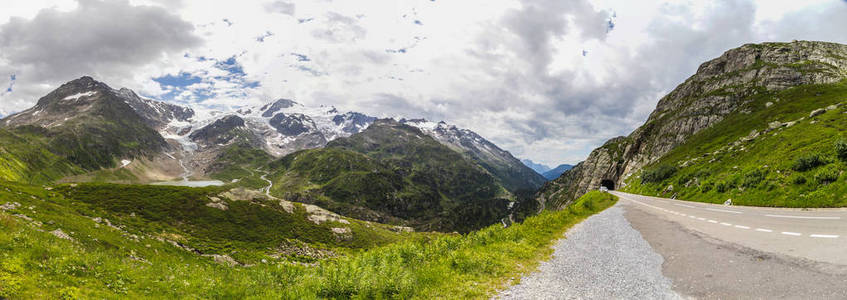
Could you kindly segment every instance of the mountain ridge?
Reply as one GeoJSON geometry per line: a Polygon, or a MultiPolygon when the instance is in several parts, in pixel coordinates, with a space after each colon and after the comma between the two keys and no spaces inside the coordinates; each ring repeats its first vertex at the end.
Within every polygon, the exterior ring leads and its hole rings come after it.
{"type": "Polygon", "coordinates": [[[547,183],[537,194],[538,200],[542,207],[553,209],[566,205],[589,190],[604,186],[617,188],[642,167],[654,162],[695,134],[716,124],[733,114],[750,114],[753,108],[749,107],[755,95],[778,92],[794,87],[816,84],[833,84],[847,78],[847,46],[833,43],[802,41],[796,41],[789,43],[774,43],[748,44],[727,51],[720,56],[702,64],[697,72],[661,99],[645,123],[628,136],[613,138],[592,152],[586,160],[556,179],[547,183]]]}

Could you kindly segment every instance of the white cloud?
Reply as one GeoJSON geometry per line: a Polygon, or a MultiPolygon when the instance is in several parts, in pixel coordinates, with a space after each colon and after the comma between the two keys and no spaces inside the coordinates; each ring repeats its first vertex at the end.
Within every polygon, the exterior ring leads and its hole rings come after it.
{"type": "Polygon", "coordinates": [[[130,43],[116,44],[96,38],[104,34],[86,34],[67,31],[120,32],[97,26],[33,31],[40,18],[77,16],[83,25],[107,18],[97,15],[91,21],[81,16],[85,6],[108,5],[94,1],[17,1],[12,9],[0,11],[0,26],[23,44],[44,45],[34,39],[48,40],[54,51],[63,39],[80,35],[89,41],[70,48],[105,61],[72,63],[56,61],[57,51],[15,52],[16,43],[0,44],[0,87],[8,74],[22,72],[13,92],[0,97],[0,109],[10,111],[23,109],[56,85],[80,73],[96,74],[109,84],[126,86],[166,100],[223,106],[259,103],[284,96],[309,105],[334,105],[343,110],[354,110],[378,116],[424,117],[444,120],[476,131],[518,156],[551,165],[577,162],[610,137],[627,134],[645,120],[661,96],[693,73],[699,64],[743,43],[771,40],[816,39],[843,42],[845,1],[731,0],[714,1],[536,0],[391,1],[387,0],[357,1],[256,0],[231,2],[136,0],[114,4],[127,14],[137,15],[158,9],[155,18],[165,18],[160,24],[175,24],[176,32],[140,30],[130,43]],[[184,73],[203,80],[183,87],[165,87],[152,79],[184,73]],[[234,73],[214,66],[233,57],[243,73],[234,73]],[[616,27],[608,33],[608,20],[614,12],[616,27]],[[25,79],[24,72],[34,74],[50,80],[25,79]],[[198,36],[201,44],[180,38],[198,36]],[[13,15],[23,18],[4,22],[13,15]],[[130,51],[129,46],[146,48],[130,51]],[[186,30],[181,21],[193,27],[186,30]]]}

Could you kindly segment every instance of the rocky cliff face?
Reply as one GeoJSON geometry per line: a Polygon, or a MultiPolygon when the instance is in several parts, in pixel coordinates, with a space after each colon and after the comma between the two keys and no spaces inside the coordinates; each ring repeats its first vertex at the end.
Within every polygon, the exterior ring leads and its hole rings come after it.
{"type": "Polygon", "coordinates": [[[537,195],[542,207],[553,209],[561,207],[589,190],[598,188],[602,185],[612,188],[620,186],[626,178],[644,166],[658,159],[693,135],[721,121],[728,115],[734,113],[750,113],[745,108],[751,96],[762,92],[782,90],[800,85],[832,83],[847,79],[847,45],[820,42],[797,41],[789,43],[748,44],[728,51],[719,57],[702,64],[696,73],[660,100],[646,123],[627,136],[614,138],[592,152],[587,159],[557,179],[546,184],[537,195]]]}

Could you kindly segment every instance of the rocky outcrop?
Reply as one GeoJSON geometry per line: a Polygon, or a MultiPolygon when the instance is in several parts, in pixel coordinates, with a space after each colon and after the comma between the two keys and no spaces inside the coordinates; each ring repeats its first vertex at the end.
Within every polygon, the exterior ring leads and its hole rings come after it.
{"type": "Polygon", "coordinates": [[[701,65],[696,73],[660,100],[646,122],[627,137],[614,138],[592,152],[587,159],[557,179],[546,184],[537,195],[540,205],[549,209],[559,208],[588,191],[604,185],[613,188],[620,186],[627,177],[646,165],[657,160],[693,135],[721,121],[728,115],[734,113],[749,113],[751,96],[764,92],[777,91],[801,85],[833,83],[847,78],[847,46],[833,43],[797,41],[789,43],[748,44],[728,51],[719,57],[701,65]]]}

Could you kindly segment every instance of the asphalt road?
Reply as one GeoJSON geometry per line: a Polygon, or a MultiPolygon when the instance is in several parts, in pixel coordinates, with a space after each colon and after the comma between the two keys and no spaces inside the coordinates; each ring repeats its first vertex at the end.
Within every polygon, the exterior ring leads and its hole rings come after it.
{"type": "Polygon", "coordinates": [[[847,266],[847,209],[793,209],[728,206],[675,200],[637,195],[618,192],[611,192],[621,199],[650,214],[659,216],[673,222],[680,224],[683,228],[695,231],[717,240],[735,244],[755,250],[772,253],[834,265],[847,266]]]}
{"type": "Polygon", "coordinates": [[[663,298],[706,299],[847,299],[847,209],[786,209],[726,206],[683,201],[612,192],[621,199],[615,206],[589,218],[566,233],[567,238],[560,240],[554,247],[553,259],[542,264],[537,271],[522,278],[520,283],[501,292],[494,298],[513,299],[656,299],[663,298]]]}
{"type": "Polygon", "coordinates": [[[703,299],[847,299],[847,274],[834,270],[827,264],[757,250],[712,238],[702,233],[685,228],[680,224],[655,215],[626,202],[620,204],[626,208],[625,217],[629,222],[651,246],[653,251],[663,257],[661,273],[672,281],[672,290],[684,298],[703,299]]]}

